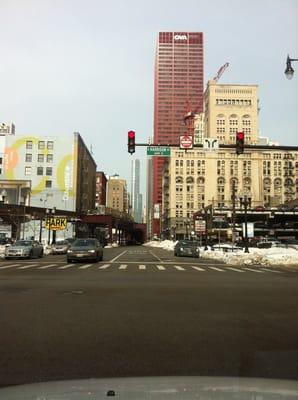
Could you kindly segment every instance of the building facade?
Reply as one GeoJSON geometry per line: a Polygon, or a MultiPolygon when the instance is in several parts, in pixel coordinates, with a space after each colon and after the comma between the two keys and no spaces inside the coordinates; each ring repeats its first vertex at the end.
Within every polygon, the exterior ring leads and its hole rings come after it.
{"type": "MultiPolygon", "coordinates": [[[[154,95],[154,144],[174,144],[178,143],[179,135],[183,133],[183,118],[186,112],[187,105],[194,112],[198,113],[203,111],[203,93],[204,89],[203,72],[203,33],[199,32],[159,32],[156,51],[155,72],[154,95]]],[[[163,157],[155,157],[153,160],[153,194],[151,202],[151,209],[156,204],[162,202],[162,173],[164,161],[163,157]]],[[[158,220],[152,230],[157,232],[159,228],[158,220]]]]}
{"type": "Polygon", "coordinates": [[[141,223],[142,221],[142,195],[140,192],[140,160],[138,159],[134,159],[131,163],[131,200],[132,214],[135,221],[136,222],[141,223]]]}
{"type": "Polygon", "coordinates": [[[96,181],[95,200],[95,206],[96,210],[99,206],[103,205],[104,207],[106,204],[106,194],[107,178],[104,173],[105,172],[100,171],[97,171],[96,174],[96,181]]]}
{"type": "MultiPolygon", "coordinates": [[[[2,190],[10,190],[13,183],[24,182],[23,191],[27,192],[30,185],[30,202],[21,195],[20,204],[25,203],[30,206],[52,208],[73,211],[79,213],[94,209],[96,164],[79,133],[74,133],[73,136],[43,136],[27,135],[17,136],[12,134],[0,137],[0,153],[3,154],[0,178],[2,190]]],[[[15,204],[12,198],[10,203],[15,204]]]]}
{"type": "Polygon", "coordinates": [[[126,180],[118,178],[120,176],[116,174],[111,176],[107,182],[107,207],[123,212],[129,212],[128,203],[128,197],[126,180]]]}
{"type": "Polygon", "coordinates": [[[205,113],[205,123],[206,137],[217,138],[219,143],[234,144],[237,132],[243,132],[245,135],[245,144],[256,144],[258,141],[258,85],[241,85],[219,84],[214,81],[209,81],[204,95],[205,113]]]}
{"type": "Polygon", "coordinates": [[[202,147],[193,149],[186,152],[177,148],[172,148],[172,155],[165,164],[163,183],[163,200],[162,219],[163,231],[175,229],[177,234],[185,234],[187,225],[193,220],[193,215],[207,206],[211,205],[215,208],[223,209],[232,207],[232,193],[233,181],[235,186],[236,204],[241,196],[246,195],[251,198],[251,207],[275,207],[283,203],[295,200],[298,196],[298,147],[278,146],[251,147],[245,150],[244,154],[237,156],[233,147],[224,147],[220,148],[218,152],[203,151],[202,147]]]}

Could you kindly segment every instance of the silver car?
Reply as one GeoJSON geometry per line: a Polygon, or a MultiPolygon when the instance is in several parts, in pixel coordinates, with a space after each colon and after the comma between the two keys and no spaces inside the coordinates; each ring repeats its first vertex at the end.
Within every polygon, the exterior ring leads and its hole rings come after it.
{"type": "Polygon", "coordinates": [[[39,242],[32,240],[19,240],[10,246],[6,248],[5,253],[5,259],[14,258],[24,258],[43,257],[43,247],[39,242]]]}
{"type": "Polygon", "coordinates": [[[54,244],[52,246],[52,254],[66,254],[68,249],[70,248],[70,243],[68,241],[64,240],[59,240],[61,241],[58,241],[54,244]]]}

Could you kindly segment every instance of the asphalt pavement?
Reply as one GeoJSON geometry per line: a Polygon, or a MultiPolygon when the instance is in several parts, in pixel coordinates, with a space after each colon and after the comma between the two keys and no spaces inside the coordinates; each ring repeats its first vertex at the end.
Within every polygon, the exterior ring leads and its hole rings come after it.
{"type": "Polygon", "coordinates": [[[98,377],[201,375],[206,376],[235,376],[298,379],[298,274],[297,269],[279,267],[273,268],[253,266],[229,266],[210,260],[181,257],[174,257],[169,251],[141,246],[105,249],[103,261],[98,263],[85,262],[68,264],[64,255],[55,256],[49,255],[41,259],[0,261],[0,386],[15,384],[55,380],[98,377]]]}

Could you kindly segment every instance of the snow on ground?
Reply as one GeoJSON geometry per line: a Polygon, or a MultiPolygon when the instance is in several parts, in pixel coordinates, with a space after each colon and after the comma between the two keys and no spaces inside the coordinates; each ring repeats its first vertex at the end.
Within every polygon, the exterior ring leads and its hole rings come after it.
{"type": "MultiPolygon", "coordinates": [[[[232,251],[225,252],[219,249],[213,250],[209,247],[206,252],[202,246],[200,249],[200,253],[202,257],[212,259],[232,265],[260,265],[264,266],[277,265],[294,265],[298,266],[298,251],[292,248],[276,247],[267,249],[249,248],[249,253],[244,253],[244,249],[239,249],[232,251]]],[[[178,243],[168,240],[162,241],[152,241],[145,244],[146,246],[162,248],[166,250],[173,251],[175,244],[178,243]]],[[[225,245],[225,248],[233,246],[225,245]]]]}

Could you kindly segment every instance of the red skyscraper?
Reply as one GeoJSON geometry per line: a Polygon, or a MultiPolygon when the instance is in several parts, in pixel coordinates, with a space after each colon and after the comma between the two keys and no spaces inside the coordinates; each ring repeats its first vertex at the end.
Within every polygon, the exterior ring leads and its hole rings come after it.
{"type": "MultiPolygon", "coordinates": [[[[183,118],[188,108],[195,112],[203,112],[203,93],[204,89],[203,74],[203,33],[199,32],[159,32],[156,54],[155,73],[154,104],[154,144],[175,144],[179,143],[179,136],[184,133],[185,129],[183,118]]],[[[160,204],[162,200],[162,174],[164,158],[160,157],[154,157],[153,162],[153,204],[160,204]]],[[[159,234],[159,221],[155,220],[153,224],[153,233],[159,234]]]]}

